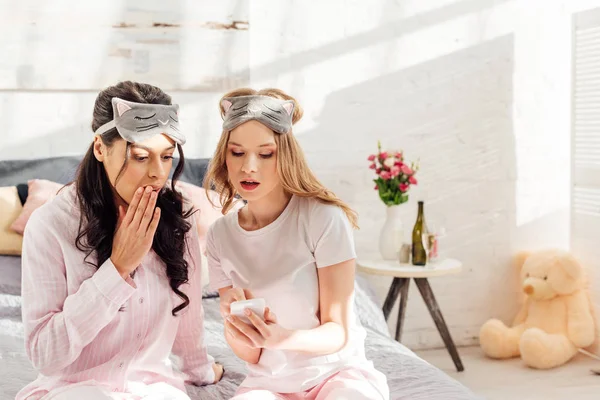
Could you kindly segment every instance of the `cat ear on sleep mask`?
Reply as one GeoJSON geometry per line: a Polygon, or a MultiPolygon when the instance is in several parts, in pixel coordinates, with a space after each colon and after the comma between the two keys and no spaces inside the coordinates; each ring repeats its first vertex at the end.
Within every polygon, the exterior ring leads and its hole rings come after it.
{"type": "Polygon", "coordinates": [[[292,118],[294,110],[294,102],[290,100],[282,100],[270,96],[258,95],[248,95],[249,96],[226,97],[221,102],[221,106],[224,112],[223,131],[229,131],[250,120],[256,120],[267,126],[276,133],[283,134],[290,132],[292,127],[292,118]]]}
{"type": "Polygon", "coordinates": [[[186,140],[185,136],[180,131],[178,114],[179,108],[178,104],[171,105],[140,103],[132,102],[121,99],[117,97],[112,97],[113,116],[113,120],[103,125],[96,130],[95,134],[100,135],[108,131],[113,128],[116,128],[121,137],[131,143],[138,143],[150,138],[158,134],[165,134],[177,143],[181,145],[185,144],[186,140]]]}

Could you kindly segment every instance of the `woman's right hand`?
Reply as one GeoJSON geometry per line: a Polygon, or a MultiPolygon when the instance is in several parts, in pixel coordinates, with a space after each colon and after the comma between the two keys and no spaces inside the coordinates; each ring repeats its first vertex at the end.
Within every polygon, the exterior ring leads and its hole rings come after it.
{"type": "Polygon", "coordinates": [[[221,315],[225,318],[230,315],[230,306],[232,302],[239,301],[247,300],[253,298],[252,294],[249,290],[245,289],[231,287],[231,288],[224,290],[220,291],[220,309],[221,315]]]}
{"type": "Polygon", "coordinates": [[[119,205],[119,219],[115,236],[113,240],[112,253],[110,258],[121,276],[125,279],[137,268],[151,248],[154,236],[160,220],[160,208],[155,208],[157,197],[156,191],[155,193],[150,186],[145,188],[138,188],[133,197],[126,212],[119,205]]]}
{"type": "Polygon", "coordinates": [[[253,348],[235,335],[236,329],[227,318],[230,314],[230,305],[235,301],[240,301],[254,298],[249,290],[238,288],[229,287],[219,289],[220,301],[220,312],[225,320],[224,327],[224,333],[227,341],[235,354],[243,360],[249,363],[254,364],[258,363],[261,355],[262,349],[253,348]]]}

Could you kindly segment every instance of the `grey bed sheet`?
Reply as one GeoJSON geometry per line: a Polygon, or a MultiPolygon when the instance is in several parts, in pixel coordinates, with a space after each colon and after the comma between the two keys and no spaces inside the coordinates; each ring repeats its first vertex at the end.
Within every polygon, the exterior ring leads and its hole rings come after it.
{"type": "MultiPolygon", "coordinates": [[[[358,275],[356,287],[356,305],[359,316],[368,333],[366,344],[367,354],[377,368],[386,374],[390,388],[391,399],[430,400],[462,400],[478,398],[462,385],[438,369],[424,361],[404,346],[393,340],[388,333],[386,324],[372,292],[364,279],[358,275]]],[[[36,374],[25,354],[21,319],[20,276],[20,257],[0,257],[0,400],[14,399],[17,392],[24,386],[35,378],[36,374]]],[[[204,300],[206,337],[210,354],[227,368],[223,380],[217,384],[203,387],[187,387],[191,399],[230,399],[246,374],[245,366],[233,354],[226,343],[222,333],[223,329],[218,304],[218,298],[206,292],[204,300]]]]}

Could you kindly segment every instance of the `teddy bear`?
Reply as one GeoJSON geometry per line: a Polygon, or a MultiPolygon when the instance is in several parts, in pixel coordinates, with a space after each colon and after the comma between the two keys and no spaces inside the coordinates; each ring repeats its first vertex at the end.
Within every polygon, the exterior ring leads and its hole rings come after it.
{"type": "Polygon", "coordinates": [[[507,327],[504,323],[497,319],[491,319],[482,326],[480,332],[480,345],[484,353],[491,358],[502,359],[520,356],[527,366],[539,369],[550,369],[566,363],[577,353],[579,348],[585,348],[593,344],[596,338],[596,326],[593,307],[587,286],[587,280],[583,268],[573,255],[563,250],[551,249],[527,254],[523,253],[518,257],[520,268],[520,277],[526,298],[511,327],[507,327]]]}

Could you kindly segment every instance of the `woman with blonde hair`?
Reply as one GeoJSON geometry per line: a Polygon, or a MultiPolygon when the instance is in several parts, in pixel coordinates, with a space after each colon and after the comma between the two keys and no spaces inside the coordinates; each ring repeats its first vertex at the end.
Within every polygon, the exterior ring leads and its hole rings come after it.
{"type": "Polygon", "coordinates": [[[224,123],[222,135],[206,176],[204,187],[218,191],[224,214],[232,207],[238,195],[246,201],[246,205],[216,221],[207,232],[207,254],[211,286],[220,292],[221,311],[225,319],[225,336],[234,353],[248,364],[249,373],[234,399],[389,399],[386,377],[365,357],[364,342],[366,333],[355,315],[353,303],[354,297],[355,254],[352,229],[357,227],[357,214],[320,183],[308,167],[301,149],[292,132],[292,125],[302,118],[302,110],[294,98],[277,89],[261,90],[239,89],[224,95],[219,104],[224,123]],[[230,303],[250,298],[263,298],[267,305],[263,316],[248,310],[245,320],[230,314],[230,303]]]}

